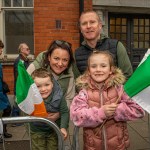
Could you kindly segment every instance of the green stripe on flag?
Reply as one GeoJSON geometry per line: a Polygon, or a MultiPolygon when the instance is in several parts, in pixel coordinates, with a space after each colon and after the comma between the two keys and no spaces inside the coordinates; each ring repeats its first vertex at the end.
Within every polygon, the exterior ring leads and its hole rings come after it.
{"type": "Polygon", "coordinates": [[[129,79],[124,86],[124,89],[127,94],[131,97],[132,97],[144,89],[150,85],[150,56],[148,56],[146,60],[137,68],[133,74],[129,79]]]}
{"type": "Polygon", "coordinates": [[[22,102],[24,100],[25,100],[28,94],[29,89],[30,87],[34,82],[30,75],[27,73],[26,68],[25,68],[23,63],[20,61],[18,64],[18,76],[16,84],[16,92],[17,102],[18,104],[22,102]]]}

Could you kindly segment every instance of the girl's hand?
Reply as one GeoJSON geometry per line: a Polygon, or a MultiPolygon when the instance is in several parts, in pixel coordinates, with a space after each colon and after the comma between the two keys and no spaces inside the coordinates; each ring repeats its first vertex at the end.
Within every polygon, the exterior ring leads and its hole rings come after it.
{"type": "Polygon", "coordinates": [[[64,140],[66,140],[66,139],[68,135],[68,134],[65,128],[62,128],[60,129],[62,134],[63,134],[64,140]]]}
{"type": "Polygon", "coordinates": [[[54,122],[60,117],[60,113],[58,112],[54,113],[50,113],[49,111],[47,118],[48,119],[51,121],[55,121],[54,122]]]}
{"type": "Polygon", "coordinates": [[[103,105],[102,108],[104,109],[105,115],[108,117],[112,117],[110,116],[114,115],[115,112],[118,105],[118,104],[113,103],[108,105],[103,105]]]}

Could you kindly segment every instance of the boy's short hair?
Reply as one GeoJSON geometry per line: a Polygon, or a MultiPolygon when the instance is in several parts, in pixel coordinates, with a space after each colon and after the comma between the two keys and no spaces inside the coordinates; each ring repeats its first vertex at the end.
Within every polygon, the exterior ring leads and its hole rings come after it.
{"type": "Polygon", "coordinates": [[[34,80],[36,77],[40,78],[44,78],[49,77],[52,82],[52,74],[51,73],[47,71],[48,70],[44,68],[40,68],[35,70],[34,70],[32,74],[31,75],[34,80]]]}

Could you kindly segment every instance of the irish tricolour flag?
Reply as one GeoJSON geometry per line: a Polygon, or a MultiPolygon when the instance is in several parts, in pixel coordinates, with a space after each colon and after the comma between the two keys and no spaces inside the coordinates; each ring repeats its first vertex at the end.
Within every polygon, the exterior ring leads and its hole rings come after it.
{"type": "Polygon", "coordinates": [[[149,113],[150,113],[150,50],[149,48],[145,55],[140,64],[133,74],[125,84],[124,87],[125,92],[138,104],[145,110],[149,113]]]}
{"type": "Polygon", "coordinates": [[[44,117],[48,115],[47,114],[43,100],[41,96],[37,87],[32,78],[27,72],[23,64],[24,63],[20,61],[18,64],[18,76],[16,86],[16,93],[17,103],[20,109],[25,113],[29,115],[44,117]]]}

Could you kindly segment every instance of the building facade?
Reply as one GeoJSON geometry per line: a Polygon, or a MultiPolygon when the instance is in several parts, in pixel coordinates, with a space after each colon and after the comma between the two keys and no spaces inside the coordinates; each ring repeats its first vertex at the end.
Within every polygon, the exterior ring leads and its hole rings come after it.
{"type": "Polygon", "coordinates": [[[29,46],[31,50],[31,54],[30,58],[33,59],[37,56],[37,54],[46,49],[52,40],[60,39],[65,40],[71,43],[73,50],[77,48],[80,44],[80,34],[78,26],[78,22],[79,16],[82,10],[89,10],[93,9],[97,11],[101,18],[103,22],[103,32],[109,36],[117,39],[123,42],[126,48],[132,63],[134,69],[136,68],[142,58],[144,54],[150,46],[150,1],[148,0],[93,0],[59,0],[55,1],[51,0],[0,0],[0,38],[4,42],[5,46],[4,51],[4,55],[0,59],[3,65],[4,73],[4,78],[8,83],[12,94],[14,81],[13,74],[13,64],[14,60],[18,55],[18,45],[22,42],[26,42],[29,46]]]}
{"type": "Polygon", "coordinates": [[[135,69],[136,68],[143,57],[143,56],[149,47],[150,49],[150,1],[148,0],[97,0],[93,0],[93,9],[95,9],[99,14],[100,15],[103,22],[103,29],[105,33],[109,36],[113,38],[120,39],[118,40],[122,41],[126,48],[132,63],[133,69],[135,69]]]}
{"type": "Polygon", "coordinates": [[[80,43],[80,34],[78,26],[78,21],[81,9],[81,4],[84,9],[92,9],[92,0],[79,1],[75,0],[59,0],[55,1],[51,0],[0,0],[0,38],[5,44],[3,55],[0,59],[2,63],[4,72],[4,80],[6,80],[11,90],[11,95],[13,92],[14,81],[13,72],[13,64],[14,60],[18,55],[18,47],[20,43],[25,42],[28,44],[31,50],[31,59],[35,57],[42,51],[46,50],[49,44],[53,40],[65,40],[72,43],[72,49],[79,47],[80,43]]]}

